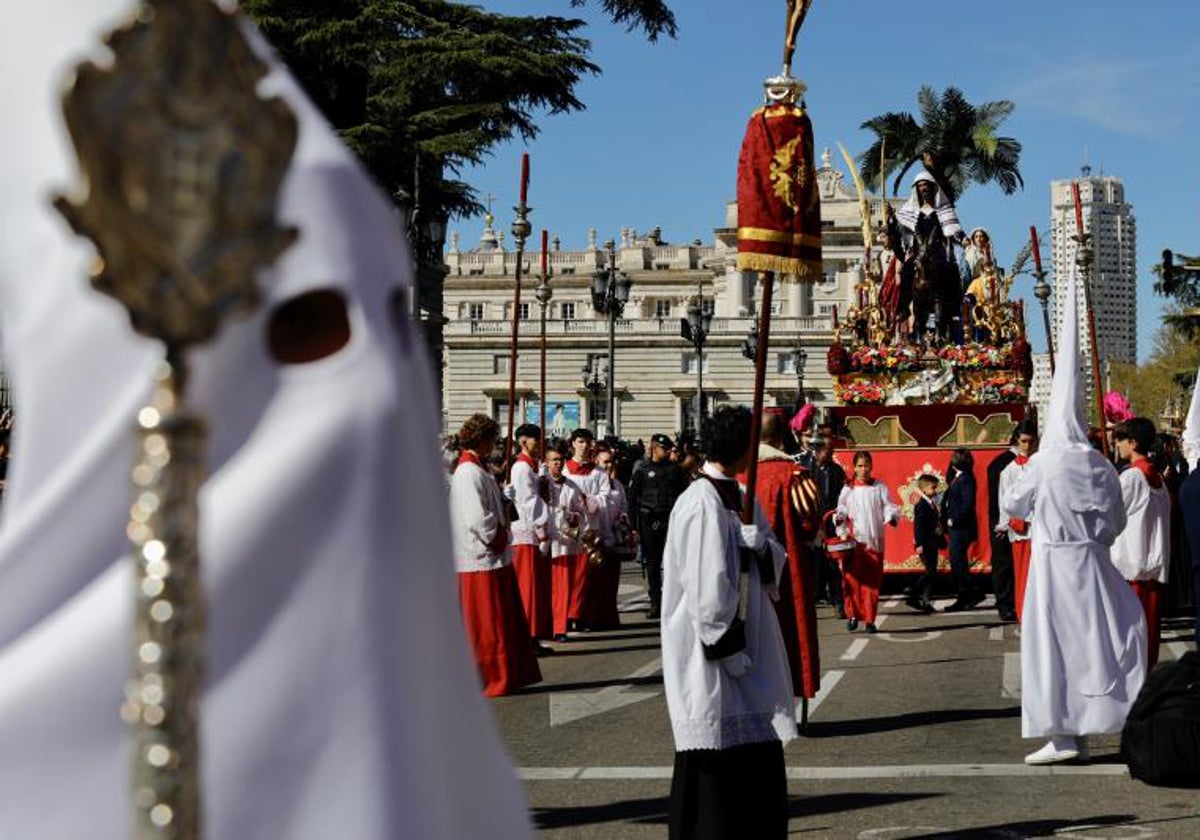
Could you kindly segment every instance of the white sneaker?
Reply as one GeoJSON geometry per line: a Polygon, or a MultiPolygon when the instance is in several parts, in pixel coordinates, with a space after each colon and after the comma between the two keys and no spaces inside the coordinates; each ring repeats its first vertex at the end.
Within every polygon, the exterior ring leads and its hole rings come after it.
{"type": "Polygon", "coordinates": [[[1064,762],[1076,759],[1080,756],[1080,751],[1074,737],[1068,736],[1054,736],[1040,749],[1027,755],[1024,760],[1027,765],[1045,765],[1064,762]]]}

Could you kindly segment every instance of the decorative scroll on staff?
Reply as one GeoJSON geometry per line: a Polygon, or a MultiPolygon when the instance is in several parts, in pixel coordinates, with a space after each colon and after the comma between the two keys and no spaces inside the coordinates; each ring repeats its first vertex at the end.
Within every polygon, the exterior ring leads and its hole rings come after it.
{"type": "MultiPolygon", "coordinates": [[[[761,276],[762,291],[755,372],[751,452],[757,452],[761,434],[766,359],[769,347],[771,306],[776,277],[811,283],[821,276],[821,234],[819,194],[815,174],[812,126],[802,102],[805,86],[790,74],[798,33],[814,0],[788,0],[783,73],[764,82],[766,103],[752,114],[746,130],[739,159],[738,178],[738,270],[758,272],[761,276]]],[[[751,458],[742,520],[752,522],[758,459],[751,458]]]]}
{"type": "Polygon", "coordinates": [[[135,837],[193,840],[202,836],[198,720],[205,669],[205,612],[198,547],[198,492],[205,479],[207,427],[204,418],[187,407],[188,349],[212,339],[229,316],[252,312],[260,300],[254,278],[296,240],[296,231],[276,224],[276,202],[296,145],[297,122],[282,99],[261,100],[255,89],[268,70],[248,45],[236,16],[205,0],[147,0],[132,19],[106,36],[113,60],[104,66],[86,62],[77,68],[62,102],[66,123],[77,153],[82,181],[73,195],[54,202],[76,233],[92,240],[98,253],[91,280],[96,289],[117,299],[128,309],[134,331],[165,344],[150,403],[138,412],[139,460],[133,470],[134,498],[128,529],[136,564],[134,666],[122,714],[135,730],[135,837]]]}

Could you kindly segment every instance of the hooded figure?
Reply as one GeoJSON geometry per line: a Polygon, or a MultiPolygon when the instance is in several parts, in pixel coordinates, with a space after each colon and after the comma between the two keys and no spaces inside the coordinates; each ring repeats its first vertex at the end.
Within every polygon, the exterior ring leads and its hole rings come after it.
{"type": "MultiPolygon", "coordinates": [[[[1022,619],[1021,650],[1022,684],[1022,735],[1026,738],[1050,738],[1045,746],[1024,758],[1027,764],[1046,764],[1087,757],[1081,736],[1119,732],[1145,677],[1147,650],[1145,620],[1139,601],[1110,560],[1110,548],[1127,523],[1117,471],[1089,442],[1080,411],[1077,307],[1067,306],[1060,330],[1058,364],[1052,386],[1047,423],[1038,452],[1031,457],[1019,479],[1001,498],[1002,517],[1031,520],[1032,554],[1022,619]]],[[[1074,271],[1067,278],[1064,300],[1077,301],[1074,271]]]]}
{"type": "Polygon", "coordinates": [[[1196,467],[1200,459],[1200,371],[1198,371],[1192,399],[1187,415],[1182,436],[1183,454],[1187,461],[1189,469],[1188,475],[1180,487],[1178,497],[1182,520],[1191,560],[1193,596],[1193,604],[1196,611],[1196,626],[1200,629],[1200,470],[1196,467]]]}
{"type": "Polygon", "coordinates": [[[896,317],[901,321],[907,318],[911,308],[913,318],[912,331],[918,338],[933,324],[940,338],[961,340],[961,307],[962,287],[957,265],[952,254],[952,243],[965,241],[965,236],[954,207],[928,172],[922,171],[914,178],[911,196],[892,217],[892,240],[900,242],[903,251],[896,317]]]}
{"type": "MultiPolygon", "coordinates": [[[[413,291],[410,263],[395,213],[260,38],[246,26],[253,48],[271,69],[260,88],[285,99],[298,117],[298,143],[278,204],[281,223],[298,227],[299,239],[262,279],[263,305],[255,315],[226,325],[212,344],[193,352],[189,402],[209,419],[208,479],[200,492],[200,553],[208,602],[207,677],[200,712],[204,822],[206,837],[285,840],[530,837],[524,798],[481,697],[460,623],[428,365],[413,323],[396,304],[413,291]],[[307,364],[281,364],[268,351],[268,329],[281,306],[321,289],[342,302],[349,338],[341,348],[307,364]]],[[[0,837],[33,840],[131,837],[133,736],[118,714],[133,658],[133,567],[125,531],[130,509],[135,417],[148,398],[160,344],[134,335],[125,309],[88,286],[91,244],[73,235],[50,201],[79,178],[59,99],[65,77],[81,59],[103,53],[101,35],[136,10],[131,0],[48,0],[37,5],[5,3],[0,11],[0,53],[23,77],[0,94],[8,124],[0,164],[0,314],[5,358],[21,408],[0,542],[0,837]]]]}

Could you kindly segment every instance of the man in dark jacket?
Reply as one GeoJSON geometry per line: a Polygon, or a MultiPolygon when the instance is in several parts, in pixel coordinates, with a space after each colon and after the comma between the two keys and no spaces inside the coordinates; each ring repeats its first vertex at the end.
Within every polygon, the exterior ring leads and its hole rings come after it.
{"type": "Polygon", "coordinates": [[[666,434],[654,434],[651,439],[649,458],[633,475],[628,490],[629,509],[635,517],[651,604],[646,618],[659,619],[661,612],[662,562],[670,513],[676,501],[689,484],[687,473],[669,458],[675,444],[666,434]]]}
{"type": "Polygon", "coordinates": [[[937,575],[939,550],[942,544],[942,536],[935,496],[939,482],[937,477],[931,474],[925,474],[918,477],[917,484],[920,496],[914,507],[914,547],[922,561],[925,571],[913,587],[906,601],[908,606],[922,613],[932,613],[931,595],[937,575]]]}
{"type": "Polygon", "coordinates": [[[1007,519],[1001,527],[999,511],[999,482],[1001,473],[1016,457],[1016,440],[1024,423],[1015,427],[1009,442],[1009,449],[997,456],[987,467],[988,503],[988,528],[991,551],[992,579],[997,611],[1001,621],[1016,622],[1012,549],[1008,538],[1007,519]]]}
{"type": "MultiPolygon", "coordinates": [[[[833,457],[835,446],[833,437],[822,437],[813,445],[813,465],[810,472],[819,489],[819,511],[821,519],[836,508],[839,497],[846,482],[846,473],[833,457]]],[[[823,550],[819,550],[818,579],[817,593],[818,599],[827,598],[839,618],[845,618],[841,584],[841,571],[838,563],[823,550]]]]}
{"type": "Polygon", "coordinates": [[[974,460],[970,450],[961,447],[952,454],[948,476],[948,488],[945,494],[942,513],[949,541],[949,559],[957,590],[956,602],[945,608],[945,612],[956,612],[971,609],[985,597],[970,578],[968,553],[969,547],[978,537],[976,505],[977,485],[973,470],[974,460]]]}

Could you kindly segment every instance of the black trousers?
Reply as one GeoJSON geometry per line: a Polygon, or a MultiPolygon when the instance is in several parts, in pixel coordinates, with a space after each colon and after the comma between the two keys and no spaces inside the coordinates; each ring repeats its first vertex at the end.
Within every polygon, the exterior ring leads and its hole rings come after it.
{"type": "Polygon", "coordinates": [[[843,605],[842,578],[840,566],[824,549],[816,548],[815,552],[818,577],[817,590],[818,597],[825,596],[831,605],[838,606],[843,605]]]}
{"type": "Polygon", "coordinates": [[[990,538],[992,573],[992,580],[997,610],[1000,614],[1015,612],[1015,582],[1013,564],[1012,547],[1007,534],[997,534],[993,532],[990,538]]]}
{"type": "Polygon", "coordinates": [[[774,840],[787,837],[788,830],[787,779],[782,745],[778,740],[728,748],[723,750],[700,750],[676,752],[669,808],[669,840],[774,840]]]}
{"type": "Polygon", "coordinates": [[[1179,501],[1183,522],[1191,557],[1194,593],[1193,604],[1196,611],[1197,644],[1200,648],[1200,469],[1189,474],[1179,489],[1179,501]]]}
{"type": "Polygon", "coordinates": [[[975,538],[971,530],[952,528],[949,531],[949,558],[952,574],[955,580],[957,597],[961,599],[972,595],[975,591],[975,586],[970,576],[967,554],[968,548],[975,538]]]}
{"type": "Polygon", "coordinates": [[[936,549],[927,555],[923,550],[921,554],[921,560],[925,571],[918,579],[910,591],[912,595],[927,603],[931,600],[938,570],[938,553],[936,549]]]}
{"type": "Polygon", "coordinates": [[[639,537],[651,605],[657,610],[661,605],[663,554],[665,550],[668,520],[665,516],[661,519],[642,516],[640,520],[639,537]]]}

